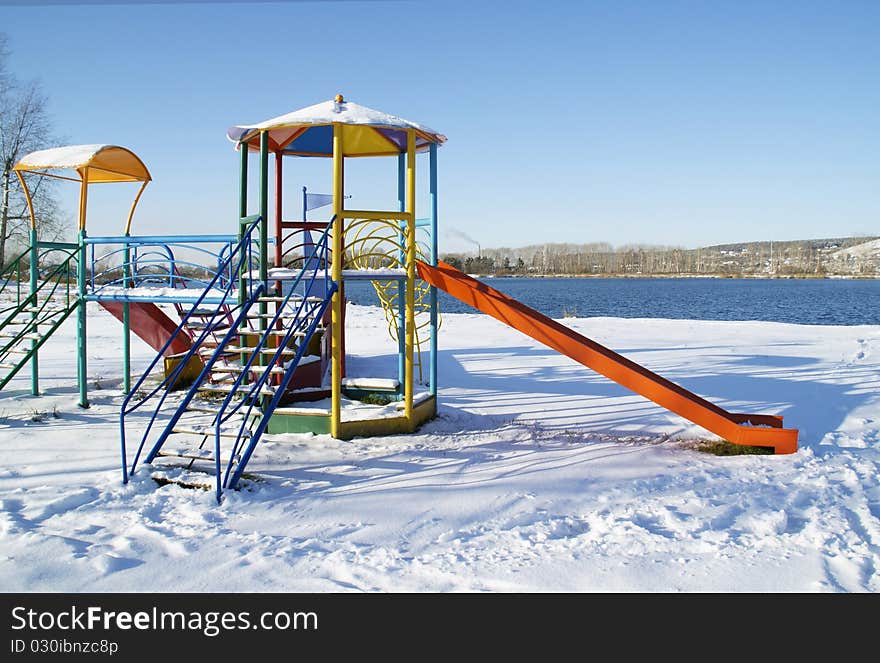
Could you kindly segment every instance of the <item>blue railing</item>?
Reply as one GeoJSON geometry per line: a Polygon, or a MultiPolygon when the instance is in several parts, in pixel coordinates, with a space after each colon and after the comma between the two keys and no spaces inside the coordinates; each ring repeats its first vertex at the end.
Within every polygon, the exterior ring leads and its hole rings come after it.
{"type": "MultiPolygon", "coordinates": [[[[264,293],[265,284],[259,281],[248,300],[242,304],[234,320],[181,401],[175,404],[175,409],[143,460],[148,464],[154,460],[201,388],[210,377],[218,361],[238,351],[242,359],[235,378],[223,384],[228,392],[219,404],[212,403],[211,431],[207,428],[200,428],[205,443],[213,436],[216,495],[220,500],[224,488],[235,487],[274,410],[283,397],[337,287],[330,279],[327,257],[330,225],[316,244],[317,249],[297,275],[273,314],[267,314],[262,333],[255,345],[230,350],[230,344],[237,338],[251,310],[264,293]],[[227,437],[232,431],[223,429],[236,414],[242,419],[235,430],[225,471],[222,462],[221,437],[227,437]],[[282,316],[286,317],[283,335],[272,333],[282,325],[282,316]],[[269,346],[268,341],[273,334],[279,339],[275,346],[269,346]],[[322,296],[315,295],[318,283],[324,283],[322,296]],[[280,380],[272,377],[279,375],[275,367],[283,367],[280,380]],[[292,350],[291,342],[298,337],[296,351],[292,350]],[[283,358],[292,354],[293,358],[285,364],[283,358]]],[[[150,420],[131,467],[133,473],[164,399],[164,394],[150,420]]],[[[187,361],[186,355],[180,364],[187,361]]]]}
{"type": "MultiPolygon", "coordinates": [[[[277,343],[277,350],[265,365],[258,365],[259,377],[250,387],[249,396],[229,408],[235,391],[231,391],[225,399],[215,422],[215,458],[219,459],[219,445],[221,425],[242,408],[247,405],[230,454],[230,460],[217,494],[219,500],[221,488],[235,487],[243,472],[257,443],[267,427],[272,413],[283,398],[297,368],[339,284],[330,280],[328,271],[329,233],[332,226],[332,220],[316,244],[315,249],[308,258],[267,326],[268,330],[276,328],[282,314],[291,302],[299,302],[292,319],[288,324],[285,335],[277,343]],[[291,342],[298,334],[302,334],[295,355],[285,367],[280,383],[274,385],[274,393],[271,400],[259,411],[260,416],[256,429],[251,430],[254,407],[262,400],[259,396],[264,386],[269,382],[272,371],[282,360],[291,342]],[[324,288],[323,298],[315,295],[316,278],[322,273],[324,288]],[[242,455],[230,479],[233,462],[241,449],[242,455]],[[297,288],[304,283],[303,293],[298,293],[297,288]],[[246,436],[248,444],[242,448],[246,436]],[[308,272],[309,278],[303,279],[308,272]]],[[[269,334],[264,334],[235,383],[238,387],[266,344],[269,334]]]]}
{"type": "Polygon", "coordinates": [[[176,338],[185,331],[194,313],[204,310],[205,305],[210,304],[208,294],[218,288],[221,277],[224,273],[240,274],[249,271],[253,263],[253,254],[255,249],[254,236],[261,220],[259,216],[242,218],[241,223],[245,228],[240,240],[230,251],[189,311],[184,315],[175,331],[166,341],[124,400],[121,408],[120,423],[123,481],[128,482],[128,462],[126,442],[125,417],[139,409],[159,395],[157,404],[144,432],[131,467],[133,473],[147,438],[168,395],[176,385],[188,363],[196,354],[202,343],[213,334],[213,328],[229,315],[237,315],[236,323],[240,323],[251,304],[264,289],[266,284],[249,282],[251,289],[246,300],[232,308],[224,303],[231,299],[232,290],[238,285],[236,279],[225,279],[221,297],[210,316],[201,316],[200,320],[208,320],[202,331],[171,372],[157,386],[143,394],[140,389],[176,338]]]}
{"type": "MultiPolygon", "coordinates": [[[[239,273],[233,267],[232,254],[240,244],[240,238],[235,235],[191,235],[187,236],[120,236],[86,237],[88,276],[88,301],[135,301],[192,303],[210,284],[214,291],[200,298],[207,304],[220,303],[219,291],[229,291],[230,286],[235,287],[239,273]],[[147,289],[132,293],[133,288],[147,289]]],[[[240,266],[244,273],[259,270],[258,238],[250,235],[247,264],[240,266]]]]}

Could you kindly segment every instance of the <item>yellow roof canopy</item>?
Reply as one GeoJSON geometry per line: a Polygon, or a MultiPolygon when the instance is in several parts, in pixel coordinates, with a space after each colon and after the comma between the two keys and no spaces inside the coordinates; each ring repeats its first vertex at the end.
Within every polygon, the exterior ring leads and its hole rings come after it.
{"type": "Polygon", "coordinates": [[[16,171],[52,175],[44,171],[59,169],[75,170],[76,176],[68,178],[81,181],[85,179],[90,183],[123,182],[147,182],[151,180],[150,173],[139,157],[126,148],[113,145],[74,145],[36,151],[24,156],[12,169],[16,171]]]}
{"type": "Polygon", "coordinates": [[[93,144],[64,146],[31,152],[13,166],[26,198],[33,228],[37,229],[37,221],[31,196],[23,173],[32,173],[39,175],[80,182],[80,197],[78,227],[81,232],[86,229],[86,206],[88,185],[98,183],[123,182],[137,182],[141,183],[130,209],[125,227],[125,233],[129,234],[134,212],[143,190],[151,179],[150,173],[139,157],[126,148],[114,145],[93,144]],[[60,169],[73,171],[73,175],[60,175],[49,171],[60,169]]]}

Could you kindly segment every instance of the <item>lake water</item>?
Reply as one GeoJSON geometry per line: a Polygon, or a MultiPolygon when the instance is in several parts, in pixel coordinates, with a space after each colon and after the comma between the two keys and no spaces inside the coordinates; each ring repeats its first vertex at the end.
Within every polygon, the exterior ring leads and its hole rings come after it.
{"type": "MultiPolygon", "coordinates": [[[[484,278],[492,287],[553,318],[569,315],[579,317],[609,316],[635,318],[663,318],[717,320],[757,320],[816,325],[845,325],[880,324],[880,279],[737,279],[715,278],[519,278],[484,278]]],[[[369,282],[347,282],[346,297],[356,304],[378,305],[378,300],[369,282]]],[[[476,311],[441,291],[439,295],[440,312],[462,313],[476,311]]]]}

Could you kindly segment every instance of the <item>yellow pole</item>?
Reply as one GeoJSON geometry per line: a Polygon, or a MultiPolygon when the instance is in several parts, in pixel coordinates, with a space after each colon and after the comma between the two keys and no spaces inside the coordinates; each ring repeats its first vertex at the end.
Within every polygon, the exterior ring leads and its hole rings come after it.
{"type": "Polygon", "coordinates": [[[88,167],[82,169],[82,177],[79,202],[79,209],[78,230],[81,232],[86,229],[86,222],[87,200],[89,178],[88,167]]]}
{"type": "Polygon", "coordinates": [[[416,153],[415,149],[416,139],[415,131],[411,129],[407,131],[406,190],[406,211],[409,215],[407,222],[406,245],[406,268],[407,272],[406,285],[405,376],[404,394],[405,416],[409,425],[413,425],[414,363],[415,294],[416,229],[415,220],[415,195],[416,191],[415,160],[416,153]]]}
{"type": "Polygon", "coordinates": [[[31,228],[36,230],[36,219],[31,195],[21,172],[15,171],[17,177],[25,197],[31,221],[31,228]]]}
{"type": "Polygon", "coordinates": [[[83,408],[89,408],[87,392],[87,323],[85,295],[86,267],[86,247],[84,242],[86,235],[86,223],[87,199],[89,180],[89,170],[86,166],[81,173],[82,179],[81,183],[79,205],[78,234],[79,254],[77,268],[77,286],[78,292],[77,323],[77,373],[80,396],[78,405],[83,408]]]}
{"type": "Polygon", "coordinates": [[[144,190],[148,183],[148,181],[144,181],[140,187],[134,199],[130,209],[125,228],[125,233],[126,235],[130,234],[130,226],[131,228],[134,213],[137,206],[140,198],[144,190]]]}
{"type": "Polygon", "coordinates": [[[342,294],[339,289],[342,285],[342,265],[344,257],[343,229],[344,185],[344,163],[342,135],[342,124],[333,124],[333,210],[335,218],[332,234],[332,255],[331,278],[339,286],[333,296],[331,307],[331,396],[330,433],[332,437],[338,438],[340,433],[341,411],[342,354],[342,294]]]}

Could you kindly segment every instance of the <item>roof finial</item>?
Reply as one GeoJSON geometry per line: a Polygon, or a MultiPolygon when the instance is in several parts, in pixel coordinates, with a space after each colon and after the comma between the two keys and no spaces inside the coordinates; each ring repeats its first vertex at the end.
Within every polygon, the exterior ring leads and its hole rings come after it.
{"type": "Polygon", "coordinates": [[[337,94],[335,97],[335,102],[337,103],[341,103],[345,100],[344,99],[342,94],[337,94]]]}
{"type": "Polygon", "coordinates": [[[337,94],[334,99],[333,112],[336,113],[341,113],[344,109],[343,105],[344,99],[342,94],[337,94]]]}

